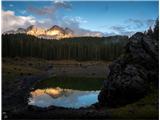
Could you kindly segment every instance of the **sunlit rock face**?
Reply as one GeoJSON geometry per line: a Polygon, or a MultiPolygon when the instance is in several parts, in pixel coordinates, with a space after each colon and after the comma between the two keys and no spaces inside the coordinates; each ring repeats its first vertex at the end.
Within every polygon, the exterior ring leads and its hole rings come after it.
{"type": "Polygon", "coordinates": [[[49,36],[53,38],[59,39],[64,37],[65,33],[65,30],[64,32],[63,28],[60,27],[56,25],[50,28],[51,29],[46,30],[46,34],[44,35],[49,36]]]}
{"type": "Polygon", "coordinates": [[[46,35],[51,36],[59,35],[62,36],[65,34],[58,30],[50,30],[46,32],[46,35]]]}
{"type": "Polygon", "coordinates": [[[56,25],[52,27],[46,31],[46,35],[53,36],[58,35],[62,36],[65,35],[65,30],[64,32],[63,28],[60,27],[56,25]]]}
{"type": "Polygon", "coordinates": [[[28,103],[30,105],[32,105],[40,107],[45,107],[54,106],[52,105],[59,107],[71,108],[75,108],[86,107],[91,105],[97,102],[99,102],[98,101],[97,97],[100,91],[84,91],[68,89],[64,89],[57,87],[57,88],[39,89],[36,90],[31,92],[31,96],[28,103]]]}
{"type": "Polygon", "coordinates": [[[40,28],[36,28],[38,27],[31,25],[33,26],[29,26],[26,31],[28,31],[26,33],[30,35],[38,36],[41,35],[45,35],[45,29],[40,28]]]}
{"type": "Polygon", "coordinates": [[[52,27],[46,30],[41,28],[38,28],[32,25],[33,26],[28,27],[27,30],[27,34],[36,36],[40,38],[49,39],[58,39],[65,38],[74,37],[74,34],[72,30],[68,28],[66,28],[64,29],[56,25],[55,25],[52,27]]]}
{"type": "Polygon", "coordinates": [[[12,30],[2,33],[5,34],[16,34],[21,33],[35,36],[39,38],[48,39],[55,39],[59,40],[65,38],[80,37],[84,37],[88,36],[95,37],[101,37],[104,35],[100,32],[92,32],[87,30],[83,30],[83,31],[77,33],[69,28],[63,28],[57,25],[55,25],[48,29],[46,29],[34,26],[35,25],[33,25],[29,26],[29,27],[25,29],[23,28],[19,28],[16,30],[12,30]]]}

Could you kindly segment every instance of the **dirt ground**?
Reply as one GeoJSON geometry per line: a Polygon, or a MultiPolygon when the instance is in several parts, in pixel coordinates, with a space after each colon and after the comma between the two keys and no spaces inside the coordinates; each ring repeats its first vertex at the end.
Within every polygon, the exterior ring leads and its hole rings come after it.
{"type": "Polygon", "coordinates": [[[99,62],[93,61],[82,62],[72,61],[51,61],[50,64],[52,66],[49,66],[48,72],[53,75],[61,76],[65,76],[82,77],[104,77],[105,79],[107,70],[108,62],[98,61],[99,62]]]}
{"type": "Polygon", "coordinates": [[[6,73],[20,75],[20,76],[27,75],[32,75],[42,74],[47,74],[50,76],[62,76],[81,77],[97,77],[106,78],[106,77],[107,71],[108,73],[107,67],[110,62],[102,61],[83,61],[65,60],[59,60],[53,61],[55,60],[50,61],[46,60],[31,58],[27,58],[23,59],[19,58],[12,58],[14,59],[8,58],[3,58],[2,66],[3,68],[3,73],[6,73]]]}

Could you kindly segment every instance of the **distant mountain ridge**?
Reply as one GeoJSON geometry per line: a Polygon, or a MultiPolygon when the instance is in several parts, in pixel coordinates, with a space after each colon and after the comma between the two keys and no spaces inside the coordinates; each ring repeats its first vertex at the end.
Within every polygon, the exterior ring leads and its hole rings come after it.
{"type": "Polygon", "coordinates": [[[40,38],[51,39],[58,39],[67,38],[76,37],[76,34],[75,36],[74,31],[69,28],[63,28],[57,25],[55,25],[48,29],[46,29],[34,26],[35,25],[33,25],[29,26],[29,27],[25,29],[23,28],[19,28],[16,30],[12,30],[2,33],[5,34],[16,34],[21,33],[35,36],[40,38]]]}

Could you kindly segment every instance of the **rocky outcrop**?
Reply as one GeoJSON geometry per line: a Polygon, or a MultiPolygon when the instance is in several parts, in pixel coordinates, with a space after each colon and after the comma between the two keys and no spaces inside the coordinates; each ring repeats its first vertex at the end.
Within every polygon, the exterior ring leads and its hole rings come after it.
{"type": "Polygon", "coordinates": [[[129,39],[129,43],[126,46],[124,54],[119,58],[112,63],[109,67],[109,72],[107,78],[107,79],[104,83],[103,87],[98,97],[99,103],[104,106],[104,105],[108,106],[115,107],[129,103],[130,103],[144,96],[148,92],[149,88],[149,83],[153,83],[158,86],[158,67],[159,63],[158,52],[158,40],[152,38],[142,33],[138,32],[129,39]]]}

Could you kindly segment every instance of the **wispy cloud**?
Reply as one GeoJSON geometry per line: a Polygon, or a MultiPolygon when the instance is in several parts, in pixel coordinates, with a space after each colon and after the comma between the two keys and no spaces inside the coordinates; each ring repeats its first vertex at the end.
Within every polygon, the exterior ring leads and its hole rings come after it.
{"type": "Polygon", "coordinates": [[[68,21],[71,21],[81,23],[87,23],[88,21],[83,18],[79,16],[74,17],[72,16],[64,16],[63,18],[64,22],[65,20],[67,24],[67,22],[71,23],[68,21]]]}
{"type": "Polygon", "coordinates": [[[26,14],[28,12],[25,10],[20,11],[21,14],[26,14]]]}
{"type": "Polygon", "coordinates": [[[33,6],[29,6],[28,9],[28,11],[34,14],[41,15],[54,15],[54,13],[58,10],[63,8],[66,9],[71,9],[71,5],[67,2],[58,1],[60,2],[56,1],[53,1],[55,2],[51,4],[53,5],[47,6],[42,7],[44,8],[38,8],[33,6]]]}
{"type": "Polygon", "coordinates": [[[134,28],[135,29],[144,27],[147,28],[151,26],[152,28],[153,24],[154,26],[155,20],[151,19],[142,20],[138,19],[133,19],[131,18],[125,21],[128,25],[129,28],[134,28]]]}
{"type": "Polygon", "coordinates": [[[130,36],[135,33],[135,31],[127,30],[127,27],[125,26],[120,26],[116,25],[118,26],[113,26],[109,28],[111,29],[115,32],[112,33],[114,33],[122,35],[126,35],[130,36]]]}
{"type": "Polygon", "coordinates": [[[9,4],[10,8],[11,7],[15,6],[13,4],[9,4]]]}
{"type": "Polygon", "coordinates": [[[99,36],[99,37],[103,36],[103,33],[97,31],[93,31],[81,28],[80,25],[81,22],[87,22],[87,21],[80,17],[63,17],[60,22],[53,21],[52,19],[47,18],[39,20],[32,16],[16,16],[14,12],[15,11],[3,11],[2,9],[2,22],[3,20],[2,27],[2,32],[4,32],[10,30],[16,30],[18,28],[25,28],[31,25],[37,25],[35,26],[40,27],[47,28],[53,26],[55,24],[56,24],[62,27],[67,27],[73,30],[76,35],[79,36],[99,36]]]}
{"type": "MultiPolygon", "coordinates": [[[[67,27],[73,30],[76,35],[79,36],[102,36],[103,34],[103,33],[95,31],[93,31],[81,28],[80,25],[80,24],[89,22],[83,18],[79,16],[67,16],[57,15],[57,11],[63,8],[63,9],[68,10],[68,9],[72,10],[72,7],[70,3],[66,1],[62,1],[56,0],[52,5],[41,8],[37,8],[33,7],[30,6],[28,9],[29,11],[37,15],[43,16],[47,16],[48,20],[48,22],[42,20],[41,23],[43,22],[47,22],[46,23],[45,27],[47,25],[53,25],[55,24],[65,28],[66,27],[67,27]]],[[[45,24],[40,24],[43,25],[45,24]]]]}
{"type": "Polygon", "coordinates": [[[120,32],[122,32],[120,33],[127,31],[124,29],[127,29],[123,26],[113,26],[109,28],[115,31],[120,32]]]}
{"type": "Polygon", "coordinates": [[[114,25],[109,27],[108,25],[99,26],[99,28],[103,28],[103,29],[105,28],[109,30],[111,32],[108,32],[106,31],[105,35],[116,35],[114,34],[126,35],[130,36],[137,32],[143,32],[149,28],[149,27],[153,27],[155,23],[155,20],[151,19],[142,20],[138,19],[127,19],[129,20],[125,20],[124,23],[118,25],[114,25]]]}
{"type": "Polygon", "coordinates": [[[71,28],[74,32],[76,35],[83,36],[99,36],[99,37],[103,36],[103,33],[97,31],[93,31],[81,28],[80,25],[80,23],[84,23],[88,22],[84,19],[80,17],[65,17],[67,16],[63,17],[63,18],[60,24],[61,26],[71,28]]]}

